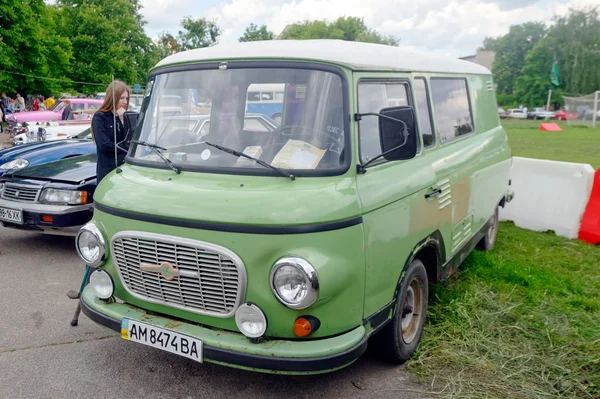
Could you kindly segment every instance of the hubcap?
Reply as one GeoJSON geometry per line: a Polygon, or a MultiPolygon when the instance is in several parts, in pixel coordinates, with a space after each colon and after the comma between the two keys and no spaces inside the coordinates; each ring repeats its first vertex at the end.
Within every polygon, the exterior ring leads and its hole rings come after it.
{"type": "Polygon", "coordinates": [[[402,317],[401,321],[402,335],[404,342],[408,344],[412,342],[417,334],[421,321],[423,305],[423,289],[421,281],[418,277],[414,277],[407,290],[402,302],[402,317]]]}

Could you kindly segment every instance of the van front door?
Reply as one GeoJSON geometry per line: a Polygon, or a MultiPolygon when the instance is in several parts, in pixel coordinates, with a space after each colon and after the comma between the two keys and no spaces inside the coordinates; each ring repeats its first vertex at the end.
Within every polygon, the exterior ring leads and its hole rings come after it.
{"type": "MultiPolygon", "coordinates": [[[[366,274],[364,315],[372,314],[388,304],[393,299],[397,283],[406,262],[415,247],[438,227],[435,201],[427,200],[425,196],[436,181],[431,156],[421,153],[411,160],[389,162],[381,159],[368,166],[365,173],[357,175],[357,185],[363,212],[363,224],[365,232],[366,260],[366,274]]],[[[355,87],[359,113],[377,112],[389,106],[408,105],[414,106],[408,79],[365,79],[358,74],[355,87]]],[[[381,153],[381,144],[379,138],[379,122],[376,116],[365,116],[358,122],[359,138],[359,159],[364,163],[381,153]]]]}

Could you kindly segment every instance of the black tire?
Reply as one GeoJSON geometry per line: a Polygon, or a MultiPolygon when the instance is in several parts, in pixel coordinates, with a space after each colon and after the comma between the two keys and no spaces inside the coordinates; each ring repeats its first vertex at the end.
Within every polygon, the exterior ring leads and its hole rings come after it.
{"type": "Polygon", "coordinates": [[[498,215],[499,211],[497,206],[494,213],[488,222],[486,234],[478,244],[478,249],[485,251],[493,251],[497,237],[499,221],[498,215]]]}
{"type": "Polygon", "coordinates": [[[421,340],[426,316],[428,299],[428,281],[426,269],[421,261],[416,258],[408,267],[402,280],[396,301],[395,311],[392,320],[378,333],[371,339],[371,343],[380,356],[393,363],[401,364],[407,361],[416,351],[421,340]]]}

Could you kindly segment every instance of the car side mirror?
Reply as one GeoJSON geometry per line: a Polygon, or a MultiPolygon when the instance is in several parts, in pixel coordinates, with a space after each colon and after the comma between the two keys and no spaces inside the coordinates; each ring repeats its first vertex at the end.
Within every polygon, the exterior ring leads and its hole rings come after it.
{"type": "Polygon", "coordinates": [[[389,161],[402,160],[406,160],[415,157],[417,150],[417,138],[415,126],[415,117],[413,108],[408,106],[399,106],[397,107],[391,107],[382,109],[379,113],[379,127],[381,148],[384,158],[389,161]]]}
{"type": "Polygon", "coordinates": [[[127,137],[131,134],[132,134],[136,127],[139,114],[138,112],[126,111],[123,115],[125,132],[125,136],[127,137]]]}

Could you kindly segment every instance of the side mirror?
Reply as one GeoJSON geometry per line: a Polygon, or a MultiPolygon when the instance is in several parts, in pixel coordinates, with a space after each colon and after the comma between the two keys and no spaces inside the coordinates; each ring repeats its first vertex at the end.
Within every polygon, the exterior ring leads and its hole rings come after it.
{"type": "Polygon", "coordinates": [[[135,112],[127,111],[123,114],[125,133],[126,138],[127,137],[131,134],[132,134],[136,127],[139,114],[139,113],[135,112]]]}
{"type": "Polygon", "coordinates": [[[391,107],[382,109],[379,114],[379,125],[381,149],[385,159],[389,161],[412,159],[417,154],[417,138],[415,126],[415,117],[413,108],[406,106],[399,106],[397,107],[391,107]]]}

